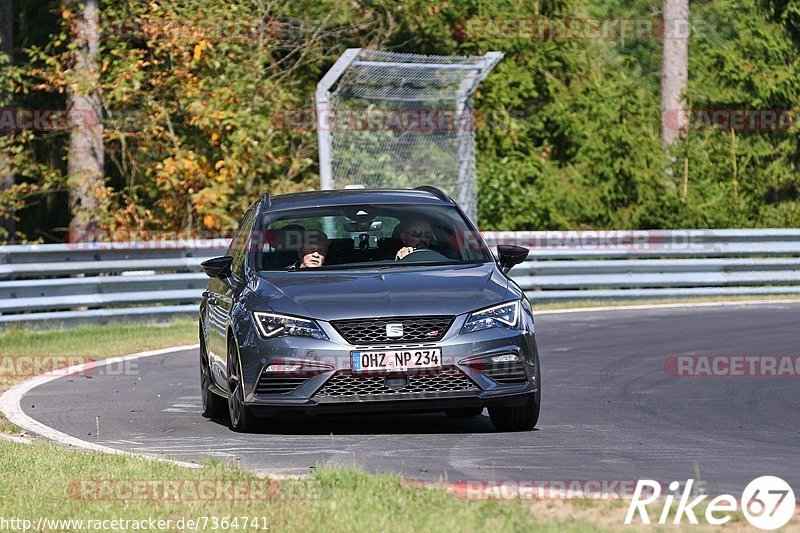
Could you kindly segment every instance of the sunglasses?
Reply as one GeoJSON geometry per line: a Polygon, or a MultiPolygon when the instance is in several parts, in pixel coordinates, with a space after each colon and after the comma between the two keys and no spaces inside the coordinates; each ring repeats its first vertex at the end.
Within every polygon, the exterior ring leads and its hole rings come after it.
{"type": "Polygon", "coordinates": [[[423,236],[429,239],[432,237],[432,232],[428,231],[414,230],[406,232],[412,237],[418,239],[423,237],[423,236]]]}
{"type": "Polygon", "coordinates": [[[303,253],[306,254],[310,254],[316,252],[323,256],[327,255],[327,249],[325,248],[305,248],[307,249],[303,249],[303,253]]]}

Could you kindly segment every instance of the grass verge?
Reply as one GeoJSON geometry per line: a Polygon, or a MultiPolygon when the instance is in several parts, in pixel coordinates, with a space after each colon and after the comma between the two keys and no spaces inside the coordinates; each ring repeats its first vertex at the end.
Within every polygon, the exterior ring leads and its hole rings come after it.
{"type": "MultiPolygon", "coordinates": [[[[4,478],[0,491],[4,518],[29,519],[35,526],[41,516],[55,520],[170,519],[175,530],[180,519],[239,517],[240,531],[245,517],[258,518],[257,531],[264,524],[272,531],[521,531],[535,529],[543,531],[598,531],[596,526],[565,514],[543,522],[536,517],[528,502],[468,501],[458,499],[444,490],[412,487],[392,475],[371,475],[350,469],[321,469],[308,479],[273,481],[259,479],[248,473],[219,462],[208,462],[202,469],[191,470],[137,458],[76,452],[41,442],[30,445],[19,445],[0,441],[0,471],[4,478]],[[242,489],[237,493],[226,488],[231,485],[242,489]]],[[[88,529],[86,525],[61,523],[59,528],[50,522],[51,529],[64,530],[88,529]]],[[[212,529],[212,518],[205,526],[196,529],[212,529]]]]}
{"type": "MultiPolygon", "coordinates": [[[[461,500],[441,487],[423,488],[390,474],[369,474],[350,468],[321,468],[306,479],[267,480],[216,460],[209,460],[199,469],[189,469],[136,457],[77,452],[40,441],[28,446],[0,441],[0,473],[5,481],[0,486],[2,519],[29,520],[32,528],[42,524],[45,530],[73,531],[107,529],[125,530],[146,529],[131,522],[164,520],[162,530],[253,530],[326,532],[375,531],[461,531],[541,531],[545,532],[646,531],[736,532],[753,530],[738,510],[723,527],[704,524],[705,505],[694,508],[701,525],[692,525],[684,518],[678,527],[671,524],[676,506],[673,502],[666,526],[645,526],[637,519],[631,527],[623,525],[629,503],[621,500],[461,500]],[[115,526],[112,520],[127,520],[128,524],[115,526]]],[[[783,530],[796,532],[800,526],[796,515],[783,530]]],[[[651,510],[651,519],[658,520],[661,506],[651,510]]]]}
{"type": "Polygon", "coordinates": [[[564,309],[603,307],[616,307],[631,306],[677,304],[715,303],[759,301],[773,301],[777,302],[789,300],[800,301],[800,295],[767,295],[763,296],[731,296],[715,298],[681,298],[663,299],[629,300],[618,301],[612,300],[573,300],[562,302],[537,303],[531,298],[534,311],[552,311],[564,309]]]}
{"type": "Polygon", "coordinates": [[[165,323],[118,323],[103,325],[84,325],[69,329],[46,329],[42,330],[21,328],[13,328],[0,331],[0,357],[25,355],[30,356],[83,355],[98,358],[122,355],[183,344],[192,344],[197,342],[198,336],[197,321],[183,319],[165,323]]]}

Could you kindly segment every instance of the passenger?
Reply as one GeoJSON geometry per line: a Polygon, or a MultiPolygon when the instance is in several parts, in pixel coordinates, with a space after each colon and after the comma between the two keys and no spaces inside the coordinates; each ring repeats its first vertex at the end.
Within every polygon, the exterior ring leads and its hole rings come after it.
{"type": "Polygon", "coordinates": [[[283,252],[288,251],[295,252],[301,244],[306,231],[304,227],[298,224],[291,224],[278,229],[268,229],[266,233],[264,249],[264,253],[280,251],[283,252]]]}
{"type": "Polygon", "coordinates": [[[421,219],[412,219],[402,223],[398,227],[398,234],[403,246],[396,252],[395,260],[402,259],[417,249],[429,249],[432,236],[432,231],[430,223],[421,219]]]}
{"type": "Polygon", "coordinates": [[[291,225],[276,229],[269,228],[265,233],[263,248],[263,252],[261,256],[262,266],[263,269],[285,269],[293,266],[298,257],[297,253],[302,243],[306,231],[304,227],[298,224],[289,224],[291,225]]]}
{"type": "Polygon", "coordinates": [[[329,243],[327,235],[323,232],[318,230],[310,230],[305,233],[302,245],[298,250],[298,259],[294,266],[296,268],[304,269],[321,267],[324,263],[327,256],[329,243]]]}

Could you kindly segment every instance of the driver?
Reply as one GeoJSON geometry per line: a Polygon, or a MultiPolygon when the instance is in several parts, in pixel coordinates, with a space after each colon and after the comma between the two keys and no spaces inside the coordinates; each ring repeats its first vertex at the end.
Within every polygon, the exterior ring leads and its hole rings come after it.
{"type": "Polygon", "coordinates": [[[418,219],[412,219],[400,225],[399,237],[403,245],[396,254],[395,260],[400,260],[416,250],[430,248],[430,243],[432,236],[432,232],[430,223],[424,220],[418,219]]]}
{"type": "Polygon", "coordinates": [[[302,269],[317,268],[323,265],[328,254],[329,241],[327,236],[324,232],[317,230],[310,230],[305,233],[302,245],[298,250],[298,260],[292,267],[302,269]]]}

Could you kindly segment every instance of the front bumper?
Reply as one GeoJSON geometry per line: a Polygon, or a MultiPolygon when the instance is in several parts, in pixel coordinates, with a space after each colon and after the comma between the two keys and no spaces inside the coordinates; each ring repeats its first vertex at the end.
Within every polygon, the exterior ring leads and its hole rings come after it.
{"type": "Polygon", "coordinates": [[[330,340],[283,336],[268,340],[247,335],[252,342],[239,342],[244,378],[245,402],[258,417],[292,413],[318,413],[432,411],[455,408],[501,405],[508,406],[520,405],[539,389],[538,355],[532,322],[520,330],[493,329],[460,335],[464,317],[457,317],[443,338],[439,342],[365,346],[349,344],[330,324],[319,322],[330,340]],[[387,374],[358,374],[351,371],[350,352],[374,349],[412,349],[436,347],[442,350],[442,367],[440,371],[412,371],[387,374]],[[289,375],[266,372],[267,367],[275,364],[300,364],[302,369],[289,375]],[[513,363],[491,364],[489,357],[514,353],[519,361],[513,363]]]}

